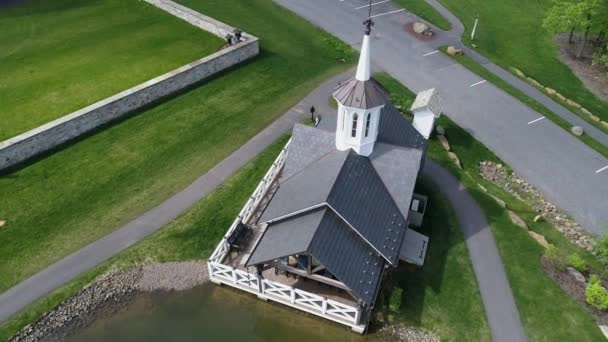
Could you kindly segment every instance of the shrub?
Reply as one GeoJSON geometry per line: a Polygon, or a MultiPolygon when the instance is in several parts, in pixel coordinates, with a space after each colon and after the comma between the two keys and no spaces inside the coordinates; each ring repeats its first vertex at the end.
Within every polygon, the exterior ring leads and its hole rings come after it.
{"type": "Polygon", "coordinates": [[[558,251],[555,245],[551,244],[549,244],[548,248],[545,250],[544,255],[546,259],[555,269],[562,270],[566,267],[565,262],[563,258],[558,251]]]}
{"type": "Polygon", "coordinates": [[[598,275],[595,274],[591,274],[589,279],[589,283],[592,284],[598,284],[600,283],[600,279],[598,275]]]}
{"type": "Polygon", "coordinates": [[[604,234],[598,241],[595,247],[595,251],[598,258],[605,266],[608,265],[608,234],[604,234]]]}
{"type": "Polygon", "coordinates": [[[581,255],[577,253],[572,253],[568,258],[568,264],[580,272],[583,272],[587,270],[587,267],[586,262],[582,257],[581,255]]]}
{"type": "Polygon", "coordinates": [[[597,283],[593,283],[586,288],[586,299],[587,303],[596,308],[602,310],[608,309],[608,292],[605,288],[604,289],[598,281],[597,283]]]}

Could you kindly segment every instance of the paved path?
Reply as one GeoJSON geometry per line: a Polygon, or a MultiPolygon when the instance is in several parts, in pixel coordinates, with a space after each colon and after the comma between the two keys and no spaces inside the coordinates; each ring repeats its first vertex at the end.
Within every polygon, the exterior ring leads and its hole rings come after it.
{"type": "Polygon", "coordinates": [[[461,183],[448,171],[431,160],[427,160],[424,167],[423,174],[432,180],[444,194],[456,213],[458,221],[463,231],[470,257],[479,287],[485,312],[494,342],[513,342],[526,341],[524,331],[495,241],[483,211],[461,183]]]}
{"type": "MultiPolygon", "coordinates": [[[[376,24],[372,32],[373,61],[381,69],[386,71],[414,92],[434,87],[438,89],[445,95],[445,110],[451,118],[489,148],[544,194],[546,198],[568,212],[589,231],[600,234],[608,229],[608,209],[608,169],[597,173],[608,164],[607,159],[549,120],[538,120],[542,115],[473,73],[443,54],[436,51],[435,43],[453,40],[458,32],[439,33],[437,40],[432,43],[419,41],[406,32],[403,27],[406,22],[415,20],[415,16],[395,6],[389,1],[373,6],[374,19],[376,24]]],[[[368,14],[365,8],[357,9],[369,2],[363,0],[274,0],[355,47],[359,47],[363,30],[361,24],[368,14]]]]}
{"type": "Polygon", "coordinates": [[[337,82],[347,78],[346,74],[335,77],[323,84],[290,110],[232,154],[180,192],[170,198],[163,203],[130,222],[112,233],[53,264],[0,295],[0,322],[5,320],[32,302],[73,279],[102,262],[131,246],[170,222],[212,191],[224,181],[280,137],[291,131],[294,122],[298,122],[307,116],[309,108],[313,104],[321,111],[329,111],[328,98],[337,82]]]}

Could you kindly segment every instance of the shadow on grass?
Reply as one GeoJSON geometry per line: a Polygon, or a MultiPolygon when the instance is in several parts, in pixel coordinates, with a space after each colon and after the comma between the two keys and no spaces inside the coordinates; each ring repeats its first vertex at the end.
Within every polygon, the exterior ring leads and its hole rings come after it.
{"type": "Polygon", "coordinates": [[[423,312],[426,307],[426,294],[429,290],[437,295],[441,294],[448,251],[456,244],[462,240],[457,227],[445,227],[450,224],[446,219],[450,214],[444,199],[431,195],[438,192],[429,180],[424,179],[416,185],[416,192],[430,196],[423,224],[418,231],[430,238],[424,266],[420,267],[402,262],[397,269],[387,272],[378,300],[377,308],[386,319],[397,318],[415,326],[421,326],[423,312]]]}

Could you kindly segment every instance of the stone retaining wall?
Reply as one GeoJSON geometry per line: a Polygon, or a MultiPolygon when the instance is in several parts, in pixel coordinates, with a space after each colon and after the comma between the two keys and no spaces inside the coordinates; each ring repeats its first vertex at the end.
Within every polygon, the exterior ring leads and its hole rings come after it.
{"type": "MultiPolygon", "coordinates": [[[[155,101],[172,94],[253,57],[259,53],[259,43],[256,37],[243,33],[243,40],[237,44],[227,47],[214,54],[200,59],[84,108],[0,143],[0,171],[23,162],[39,154],[50,150],[112,121],[120,118],[155,101]]],[[[150,3],[188,22],[223,38],[227,33],[232,32],[233,28],[168,0],[146,0],[150,3]]]]}

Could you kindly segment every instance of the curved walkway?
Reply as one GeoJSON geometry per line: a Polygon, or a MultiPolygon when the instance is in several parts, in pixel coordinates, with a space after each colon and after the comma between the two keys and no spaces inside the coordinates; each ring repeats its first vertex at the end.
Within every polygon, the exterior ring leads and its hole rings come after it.
{"type": "Polygon", "coordinates": [[[480,291],[492,337],[494,342],[513,342],[526,341],[525,334],[494,238],[484,213],[477,203],[455,176],[448,171],[431,160],[426,160],[423,174],[431,179],[444,194],[456,213],[458,221],[462,229],[480,291]]]}

